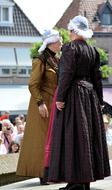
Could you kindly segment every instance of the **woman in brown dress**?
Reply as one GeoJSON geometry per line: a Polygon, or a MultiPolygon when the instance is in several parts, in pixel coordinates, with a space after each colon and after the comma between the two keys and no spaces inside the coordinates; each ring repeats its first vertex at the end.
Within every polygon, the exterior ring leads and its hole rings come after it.
{"type": "Polygon", "coordinates": [[[49,167],[49,172],[48,181],[55,182],[66,182],[68,183],[66,187],[60,188],[60,190],[90,190],[90,182],[102,179],[105,177],[110,175],[110,171],[108,155],[104,126],[101,109],[101,105],[103,105],[103,99],[101,77],[100,69],[99,68],[100,64],[99,55],[96,49],[88,45],[86,41],[87,38],[91,38],[93,33],[89,28],[88,21],[85,17],[81,16],[77,16],[70,21],[68,27],[70,34],[71,41],[63,46],[62,50],[62,54],[60,62],[59,77],[59,81],[56,104],[57,107],[55,115],[53,130],[52,142],[51,155],[49,167]]]}
{"type": "Polygon", "coordinates": [[[59,32],[55,30],[50,30],[45,32],[43,36],[43,43],[39,50],[40,53],[41,54],[33,59],[31,76],[29,82],[29,88],[31,95],[31,97],[28,110],[26,123],[24,137],[22,145],[18,163],[17,170],[17,175],[23,176],[34,177],[39,177],[41,180],[41,184],[43,184],[43,177],[44,163],[43,165],[44,157],[44,147],[46,135],[48,127],[49,116],[51,108],[52,101],[55,90],[57,86],[57,74],[58,60],[56,57],[56,53],[60,51],[61,45],[61,39],[59,35],[59,32]]]}

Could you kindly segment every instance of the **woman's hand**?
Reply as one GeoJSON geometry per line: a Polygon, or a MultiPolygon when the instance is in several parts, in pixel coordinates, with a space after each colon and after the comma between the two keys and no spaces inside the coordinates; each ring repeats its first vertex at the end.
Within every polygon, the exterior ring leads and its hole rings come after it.
{"type": "Polygon", "coordinates": [[[48,119],[49,114],[46,104],[41,104],[39,107],[39,111],[40,115],[44,118],[47,117],[48,119]]]}
{"type": "Polygon", "coordinates": [[[62,111],[63,107],[64,109],[65,103],[66,102],[56,102],[56,106],[59,111],[62,111]]]}

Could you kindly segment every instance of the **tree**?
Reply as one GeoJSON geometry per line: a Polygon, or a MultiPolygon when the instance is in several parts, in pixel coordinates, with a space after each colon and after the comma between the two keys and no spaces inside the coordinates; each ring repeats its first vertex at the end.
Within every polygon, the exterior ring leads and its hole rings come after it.
{"type": "Polygon", "coordinates": [[[36,42],[38,43],[34,43],[30,50],[30,56],[31,58],[38,57],[38,51],[42,43],[43,42],[36,42]]]}
{"type": "Polygon", "coordinates": [[[69,34],[68,36],[68,31],[66,29],[62,28],[61,29],[57,29],[59,32],[63,40],[63,43],[66,43],[70,41],[69,34]]]}
{"type": "Polygon", "coordinates": [[[102,77],[103,79],[107,79],[111,74],[112,76],[112,67],[111,67],[107,65],[102,65],[104,66],[101,66],[102,77]]]}
{"type": "MultiPolygon", "coordinates": [[[[108,55],[104,49],[97,47],[96,47],[99,53],[100,57],[100,65],[102,66],[100,66],[102,74],[102,78],[105,79],[107,79],[111,74],[112,76],[112,67],[111,67],[107,65],[108,61],[108,55]]],[[[88,42],[91,46],[92,45],[96,46],[96,41],[94,40],[88,40],[88,42]]]]}

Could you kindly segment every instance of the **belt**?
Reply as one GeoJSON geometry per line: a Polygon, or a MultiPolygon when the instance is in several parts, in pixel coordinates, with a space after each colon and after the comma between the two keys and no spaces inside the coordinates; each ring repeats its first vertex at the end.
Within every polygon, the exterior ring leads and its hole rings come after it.
{"type": "Polygon", "coordinates": [[[84,87],[90,90],[93,89],[93,84],[90,82],[85,80],[81,80],[77,79],[79,80],[74,80],[72,84],[75,85],[79,85],[84,87]]]}

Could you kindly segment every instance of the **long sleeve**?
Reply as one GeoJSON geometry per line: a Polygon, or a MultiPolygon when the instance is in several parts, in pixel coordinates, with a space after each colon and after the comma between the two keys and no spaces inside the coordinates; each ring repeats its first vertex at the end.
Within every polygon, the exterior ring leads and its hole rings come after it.
{"type": "Polygon", "coordinates": [[[93,75],[92,79],[93,78],[94,89],[95,89],[101,105],[103,105],[103,92],[102,83],[102,79],[100,67],[100,58],[99,54],[95,48],[96,55],[95,64],[95,65],[92,71],[92,77],[93,75]]]}
{"type": "Polygon", "coordinates": [[[75,70],[75,54],[74,54],[72,49],[70,45],[71,44],[66,44],[68,45],[63,46],[62,51],[62,55],[60,60],[59,69],[59,81],[58,88],[57,101],[61,101],[61,102],[65,101],[66,96],[69,88],[72,82],[74,76],[75,70]]]}
{"type": "Polygon", "coordinates": [[[32,69],[31,76],[29,82],[29,89],[32,96],[33,96],[37,103],[42,102],[43,100],[43,96],[42,98],[40,87],[42,83],[42,79],[44,72],[44,64],[40,59],[36,58],[34,60],[33,58],[32,65],[32,69]]]}

